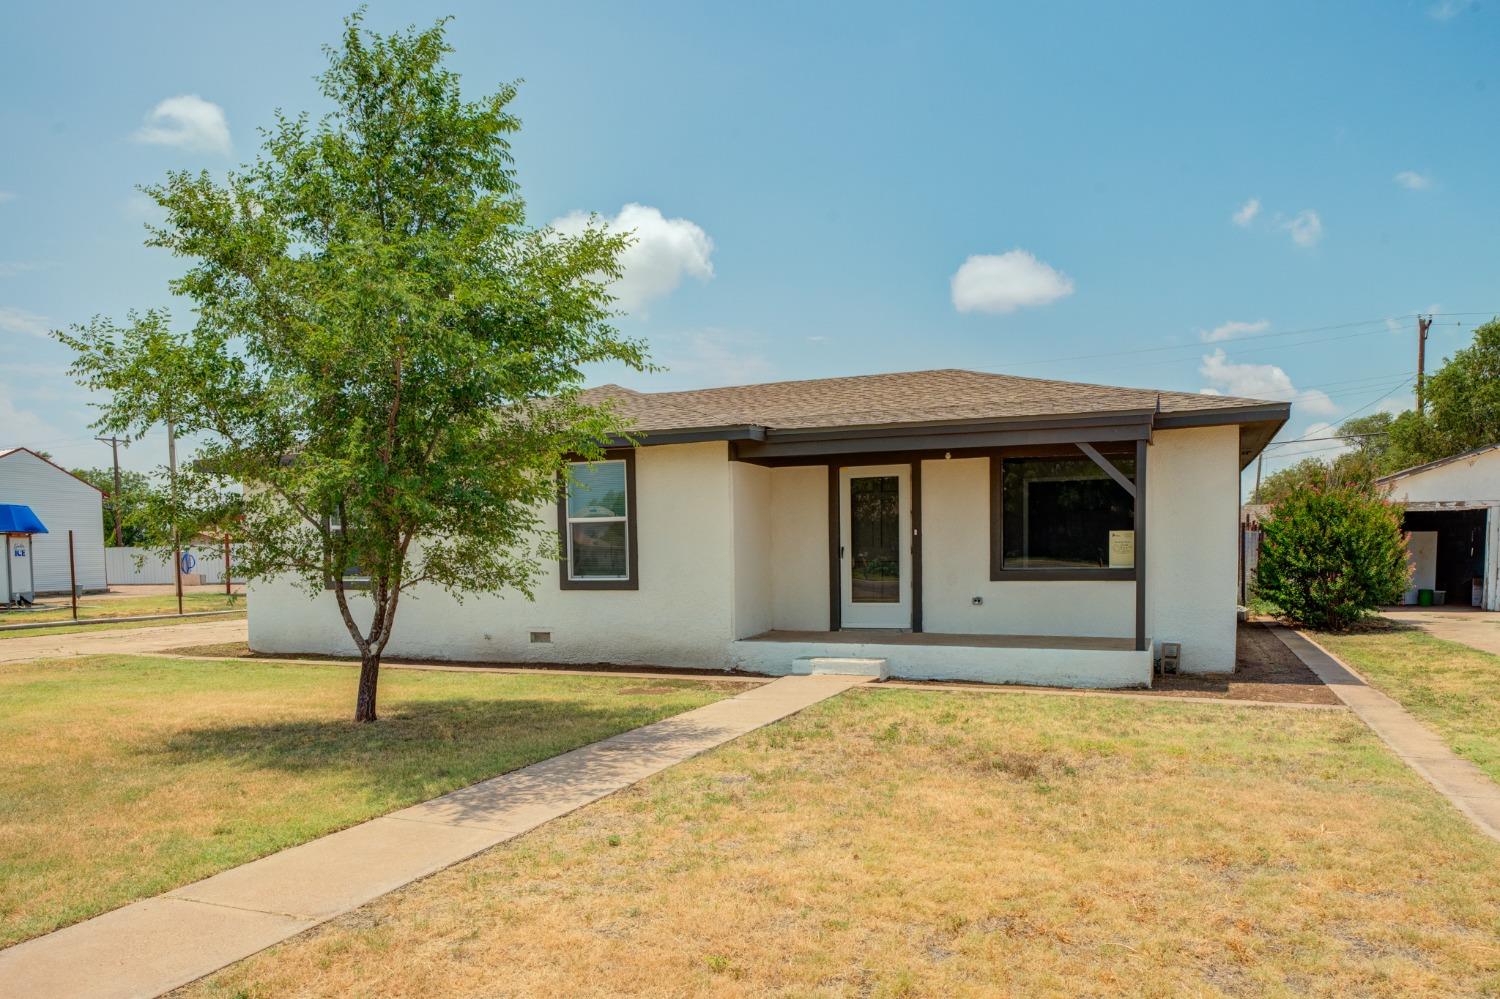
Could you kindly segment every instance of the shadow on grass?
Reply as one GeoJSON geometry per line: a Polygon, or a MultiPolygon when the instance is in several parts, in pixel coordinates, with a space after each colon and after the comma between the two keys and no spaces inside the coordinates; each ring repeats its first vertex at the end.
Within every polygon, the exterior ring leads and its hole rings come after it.
{"type": "Polygon", "coordinates": [[[646,704],[602,706],[595,700],[481,700],[454,698],[405,702],[385,710],[380,721],[369,725],[329,718],[275,720],[262,723],[197,727],[173,733],[162,743],[142,751],[164,754],[171,766],[210,761],[239,767],[297,773],[347,770],[409,772],[419,760],[444,760],[456,771],[469,769],[464,762],[494,761],[509,769],[652,721],[663,713],[646,704]]]}

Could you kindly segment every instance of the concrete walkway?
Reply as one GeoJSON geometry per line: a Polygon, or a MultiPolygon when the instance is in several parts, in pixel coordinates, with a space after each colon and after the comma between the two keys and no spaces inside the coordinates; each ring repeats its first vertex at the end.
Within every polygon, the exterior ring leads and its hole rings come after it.
{"type": "Polygon", "coordinates": [[[1381,616],[1396,623],[1418,627],[1433,637],[1462,643],[1480,651],[1500,655],[1500,613],[1451,606],[1440,608],[1419,608],[1407,607],[1382,610],[1381,616]]]}
{"type": "MultiPolygon", "coordinates": [[[[99,627],[87,631],[0,639],[0,663],[111,653],[141,654],[189,645],[246,641],[247,621],[242,617],[227,620],[221,619],[129,629],[99,627]]],[[[61,626],[73,622],[59,622],[61,626]]]]}
{"type": "Polygon", "coordinates": [[[1322,679],[1398,756],[1492,838],[1500,842],[1500,787],[1473,763],[1456,756],[1443,740],[1409,714],[1399,703],[1366,683],[1352,670],[1316,642],[1293,630],[1278,626],[1272,630],[1304,664],[1322,679]]]}
{"type": "Polygon", "coordinates": [[[208,974],[282,940],[747,733],[863,683],[867,678],[819,675],[781,678],[731,698],[613,737],[258,860],[151,899],[135,903],[0,952],[0,996],[35,997],[153,997],[208,974]]]}

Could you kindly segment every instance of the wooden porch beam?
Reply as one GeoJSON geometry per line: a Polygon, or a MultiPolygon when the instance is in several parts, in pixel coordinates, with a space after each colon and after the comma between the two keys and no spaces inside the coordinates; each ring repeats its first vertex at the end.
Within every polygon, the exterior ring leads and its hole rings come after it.
{"type": "Polygon", "coordinates": [[[1112,479],[1122,487],[1132,498],[1136,497],[1136,488],[1134,483],[1105,458],[1088,442],[1080,441],[1074,443],[1082,452],[1112,479]]]}

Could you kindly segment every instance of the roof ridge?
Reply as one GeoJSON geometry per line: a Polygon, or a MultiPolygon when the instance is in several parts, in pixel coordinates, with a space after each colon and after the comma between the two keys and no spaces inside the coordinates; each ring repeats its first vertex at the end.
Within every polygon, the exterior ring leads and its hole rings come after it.
{"type": "MultiPolygon", "coordinates": [[[[1255,404],[1285,401],[1231,395],[1215,392],[1196,392],[1148,387],[1126,386],[969,369],[945,368],[884,372],[860,375],[845,375],[746,383],[726,386],[712,386],[696,389],[675,389],[644,391],[622,389],[632,395],[665,401],[682,397],[701,396],[753,389],[760,390],[787,386],[929,375],[954,374],[1006,381],[1023,381],[1035,384],[1093,388],[1102,390],[1153,393],[1180,399],[1190,399],[1200,396],[1236,403],[1255,404]]],[[[604,389],[614,386],[604,385],[597,388],[604,389]]]]}

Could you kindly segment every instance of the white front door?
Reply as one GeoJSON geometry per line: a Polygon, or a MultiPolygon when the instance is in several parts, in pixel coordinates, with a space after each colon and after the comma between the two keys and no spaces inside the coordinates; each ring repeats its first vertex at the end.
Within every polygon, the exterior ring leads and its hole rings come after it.
{"type": "Polygon", "coordinates": [[[840,519],[841,625],[845,628],[883,628],[902,629],[911,628],[911,536],[910,465],[844,467],[840,473],[840,519]]]}

